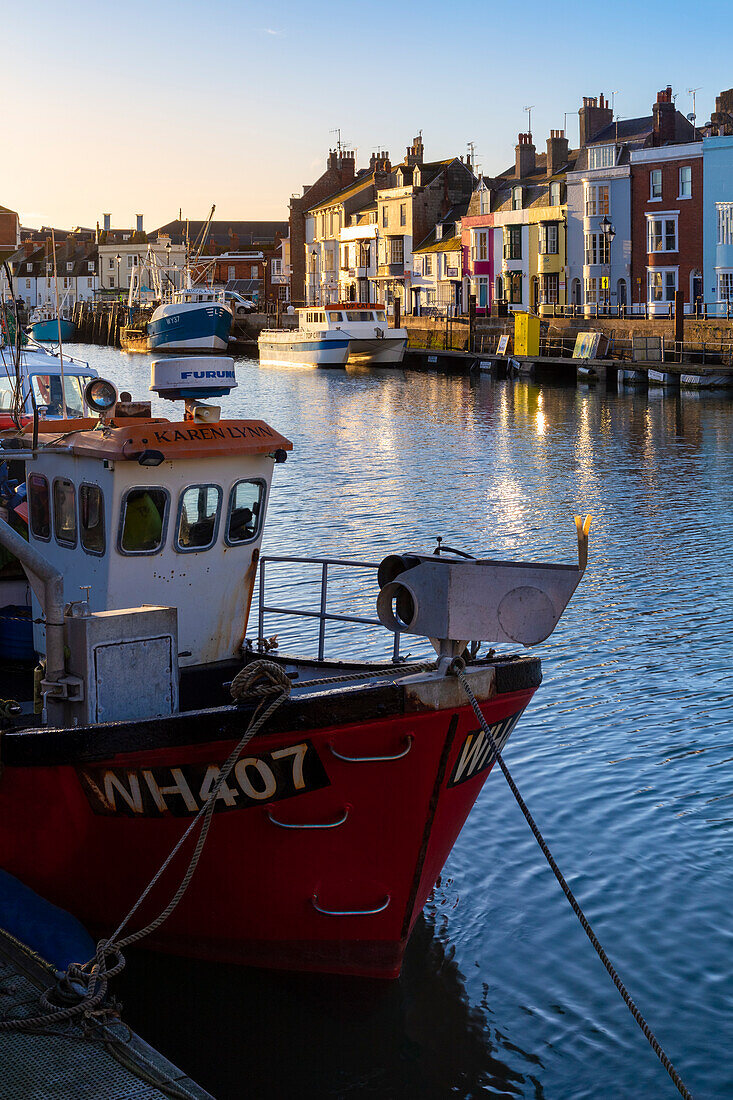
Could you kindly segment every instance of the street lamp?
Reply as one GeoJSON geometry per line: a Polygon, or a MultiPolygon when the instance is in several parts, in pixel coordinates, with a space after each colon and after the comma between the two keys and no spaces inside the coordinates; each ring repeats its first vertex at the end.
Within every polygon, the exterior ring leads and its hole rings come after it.
{"type": "Polygon", "coordinates": [[[121,255],[118,253],[116,256],[116,285],[119,291],[120,283],[120,271],[121,255]]]}
{"type": "Polygon", "coordinates": [[[611,269],[611,245],[616,233],[615,229],[607,215],[604,215],[599,226],[605,242],[606,261],[608,269],[608,285],[606,291],[605,302],[610,315],[610,291],[611,269]]]}
{"type": "Polygon", "coordinates": [[[317,304],[316,285],[316,264],[317,252],[315,248],[311,252],[311,267],[313,304],[317,304]]]}

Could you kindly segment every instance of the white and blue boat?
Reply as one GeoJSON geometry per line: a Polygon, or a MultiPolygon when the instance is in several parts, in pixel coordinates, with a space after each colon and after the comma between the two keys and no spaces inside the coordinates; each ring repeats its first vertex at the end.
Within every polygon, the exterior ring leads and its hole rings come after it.
{"type": "Polygon", "coordinates": [[[390,329],[384,306],[365,303],[334,303],[324,307],[310,307],[299,310],[299,325],[298,329],[265,330],[261,333],[258,342],[260,361],[273,365],[302,364],[323,367],[345,367],[348,362],[375,365],[396,365],[402,361],[407,341],[406,329],[390,329]]]}
{"type": "Polygon", "coordinates": [[[57,315],[55,307],[49,304],[37,306],[30,316],[30,328],[31,334],[36,341],[56,343],[73,341],[76,332],[76,324],[61,312],[57,315]]]}
{"type": "Polygon", "coordinates": [[[203,287],[192,287],[174,291],[169,300],[164,302],[155,309],[147,326],[147,350],[159,352],[177,351],[224,351],[228,345],[233,318],[233,312],[223,293],[203,287]]]}

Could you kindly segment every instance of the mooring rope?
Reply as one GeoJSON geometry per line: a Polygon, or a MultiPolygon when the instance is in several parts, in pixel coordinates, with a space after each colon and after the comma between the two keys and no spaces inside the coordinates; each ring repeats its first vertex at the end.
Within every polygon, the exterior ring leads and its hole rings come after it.
{"type": "Polygon", "coordinates": [[[503,759],[487,722],[473,693],[465,673],[465,664],[460,658],[456,658],[449,669],[459,679],[492,750],[493,758],[499,765],[520,808],[547,861],[585,932],[604,966],[631,1013],[681,1095],[687,1100],[693,1100],[692,1095],[684,1084],[672,1063],[634,1002],[595,934],[581,907],[555,861],[539,829],[521,795],[503,759]]]}
{"type": "Polygon", "coordinates": [[[283,669],[273,662],[258,660],[249,665],[235,676],[236,692],[232,684],[232,695],[239,701],[254,694],[260,695],[260,701],[245,732],[223,765],[207,799],[138,898],[110,937],[98,942],[94,958],[83,964],[71,964],[62,977],[60,983],[69,999],[80,998],[73,1003],[60,1007],[51,998],[58,988],[46,990],[39,998],[44,1013],[33,1017],[0,1019],[0,1031],[21,1030],[33,1031],[80,1017],[87,1019],[107,1016],[110,1010],[105,1005],[110,980],[125,968],[125,960],[122,949],[141,940],[159,928],[175,909],[186,892],[197,866],[207,838],[218,796],[246,746],[290,693],[291,683],[283,669]],[[120,938],[122,932],[160,879],[188,837],[200,823],[200,830],[194,849],[183,877],[173,896],[161,912],[142,929],[120,938]],[[269,696],[271,701],[264,705],[269,696]]]}

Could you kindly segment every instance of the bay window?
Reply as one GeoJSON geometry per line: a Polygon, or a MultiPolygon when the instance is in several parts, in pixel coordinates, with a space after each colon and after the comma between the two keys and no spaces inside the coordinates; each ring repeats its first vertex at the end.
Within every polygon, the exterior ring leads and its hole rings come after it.
{"type": "Polygon", "coordinates": [[[648,284],[648,299],[649,303],[673,302],[677,288],[677,268],[656,268],[647,270],[648,284]]]}
{"type": "Polygon", "coordinates": [[[677,218],[655,218],[647,217],[647,253],[660,252],[677,252],[677,218]]]}
{"type": "Polygon", "coordinates": [[[606,184],[585,184],[585,217],[610,215],[609,186],[606,184]]]}
{"type": "Polygon", "coordinates": [[[558,254],[558,226],[554,223],[548,224],[541,224],[539,228],[539,254],[558,254]]]}
{"type": "Polygon", "coordinates": [[[729,302],[733,301],[733,271],[718,272],[718,300],[729,302]]]}
{"type": "Polygon", "coordinates": [[[733,244],[733,203],[717,203],[718,219],[718,245],[728,245],[733,244]]]}

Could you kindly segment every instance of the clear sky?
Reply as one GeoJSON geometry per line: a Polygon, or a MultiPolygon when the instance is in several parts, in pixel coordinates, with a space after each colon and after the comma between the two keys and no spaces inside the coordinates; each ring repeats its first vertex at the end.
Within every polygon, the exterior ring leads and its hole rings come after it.
{"type": "Polygon", "coordinates": [[[387,149],[397,161],[414,135],[421,129],[428,159],[465,154],[469,140],[475,143],[476,160],[489,175],[512,164],[518,132],[526,130],[525,106],[532,105],[532,129],[539,152],[551,128],[562,128],[567,111],[570,143],[577,143],[577,111],[584,95],[615,94],[615,109],[621,118],[649,114],[658,89],[671,84],[684,114],[692,110],[687,88],[697,87],[697,120],[708,119],[717,93],[733,85],[733,57],[730,50],[731,0],[618,0],[613,4],[527,0],[442,0],[307,0],[124,0],[77,0],[71,5],[52,0],[2,0],[0,54],[4,61],[0,203],[19,211],[24,225],[93,225],[108,210],[114,226],[127,226],[142,211],[147,231],[177,216],[205,218],[213,202],[220,218],[286,219],[288,198],[321,173],[335,127],[364,164],[373,148],[387,149]]]}

